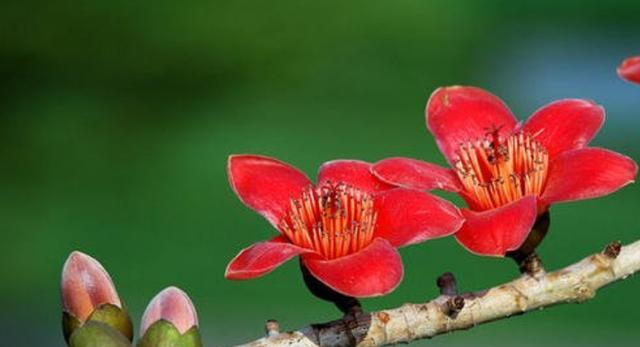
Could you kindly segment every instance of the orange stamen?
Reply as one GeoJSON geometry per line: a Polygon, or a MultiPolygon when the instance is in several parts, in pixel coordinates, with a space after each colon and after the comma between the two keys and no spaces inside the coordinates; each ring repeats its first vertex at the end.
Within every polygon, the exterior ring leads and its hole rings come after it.
{"type": "Polygon", "coordinates": [[[320,186],[308,188],[299,199],[291,199],[289,212],[280,220],[279,227],[283,234],[293,243],[301,247],[312,249],[328,259],[332,259],[352,254],[372,243],[377,214],[374,209],[374,204],[372,196],[357,189],[342,183],[334,184],[329,181],[320,186]]]}
{"type": "Polygon", "coordinates": [[[496,208],[531,194],[540,195],[545,185],[549,164],[546,149],[531,136],[522,132],[516,133],[506,138],[500,137],[497,129],[488,133],[484,139],[473,142],[469,141],[461,144],[458,153],[458,158],[455,164],[456,172],[462,184],[465,195],[474,208],[481,210],[496,208]]]}

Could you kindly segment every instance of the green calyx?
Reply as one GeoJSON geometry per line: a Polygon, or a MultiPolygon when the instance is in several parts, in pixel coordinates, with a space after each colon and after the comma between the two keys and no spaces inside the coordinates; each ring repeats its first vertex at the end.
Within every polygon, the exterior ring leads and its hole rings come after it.
{"type": "Polygon", "coordinates": [[[95,309],[89,317],[84,323],[74,316],[66,312],[63,312],[63,328],[65,339],[68,343],[72,335],[77,330],[90,322],[99,322],[104,324],[119,332],[122,335],[130,341],[132,341],[133,335],[133,328],[132,323],[125,306],[121,308],[111,304],[104,304],[95,309]]]}
{"type": "Polygon", "coordinates": [[[197,326],[193,326],[182,335],[173,324],[165,320],[159,320],[152,324],[148,329],[138,344],[138,347],[202,347],[202,341],[197,326]]]}
{"type": "Polygon", "coordinates": [[[97,321],[88,321],[73,332],[69,339],[69,347],[131,347],[130,341],[118,331],[105,323],[97,321]]]}

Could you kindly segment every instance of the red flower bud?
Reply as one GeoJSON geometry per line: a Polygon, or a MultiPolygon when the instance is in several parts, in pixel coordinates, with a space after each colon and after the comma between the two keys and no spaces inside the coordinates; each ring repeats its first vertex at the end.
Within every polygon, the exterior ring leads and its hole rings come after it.
{"type": "Polygon", "coordinates": [[[144,336],[149,327],[158,321],[164,320],[170,323],[182,334],[183,334],[193,327],[198,325],[198,317],[194,305],[186,293],[177,287],[168,287],[156,295],[149,303],[143,315],[141,322],[141,328],[140,335],[144,336]]]}
{"type": "Polygon", "coordinates": [[[122,304],[114,285],[108,273],[98,261],[91,257],[79,251],[75,251],[70,254],[65,263],[62,272],[61,286],[62,298],[62,303],[64,311],[75,317],[82,322],[86,321],[95,309],[105,304],[112,304],[122,309],[122,304]]]}

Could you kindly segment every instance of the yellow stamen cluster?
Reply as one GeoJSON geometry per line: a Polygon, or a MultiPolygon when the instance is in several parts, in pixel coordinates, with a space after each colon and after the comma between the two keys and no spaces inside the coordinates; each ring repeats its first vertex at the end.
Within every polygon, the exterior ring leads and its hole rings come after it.
{"type": "Polygon", "coordinates": [[[354,253],[372,242],[377,215],[374,209],[374,202],[371,195],[342,183],[334,184],[329,181],[320,186],[307,188],[299,199],[291,199],[290,210],[280,221],[279,228],[292,243],[302,247],[315,250],[327,259],[333,259],[354,253]]]}
{"type": "Polygon", "coordinates": [[[546,149],[530,135],[521,132],[513,134],[505,139],[495,130],[490,133],[483,139],[461,144],[458,153],[459,157],[455,165],[458,176],[463,185],[465,194],[472,208],[483,210],[495,208],[516,200],[524,196],[532,194],[540,195],[545,185],[548,168],[548,155],[546,149]]]}

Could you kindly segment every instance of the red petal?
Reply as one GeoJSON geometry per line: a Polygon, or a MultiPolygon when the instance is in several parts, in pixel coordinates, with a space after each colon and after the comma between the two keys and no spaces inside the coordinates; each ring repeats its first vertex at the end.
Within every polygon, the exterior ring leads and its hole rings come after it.
{"type": "Polygon", "coordinates": [[[149,327],[156,322],[160,320],[165,320],[169,322],[182,334],[183,334],[194,326],[198,326],[198,319],[196,310],[191,300],[185,292],[176,287],[168,287],[163,290],[152,299],[145,310],[141,322],[141,327],[140,336],[143,336],[149,327]]]}
{"type": "Polygon", "coordinates": [[[449,235],[457,231],[463,223],[463,219],[457,207],[445,200],[430,194],[420,191],[400,188],[377,194],[375,201],[377,214],[377,221],[375,236],[385,238],[395,246],[399,247],[449,235]]]}
{"type": "Polygon", "coordinates": [[[63,267],[61,283],[62,301],[63,307],[66,312],[71,314],[83,322],[91,315],[96,308],[104,304],[110,304],[121,307],[121,302],[111,278],[107,272],[99,262],[90,256],[78,251],[74,251],[68,257],[63,267]]]}
{"type": "Polygon", "coordinates": [[[461,143],[483,137],[495,128],[499,128],[501,136],[507,136],[515,127],[517,122],[510,110],[498,97],[484,90],[473,87],[454,86],[437,89],[430,97],[426,107],[426,113],[427,127],[435,137],[439,147],[451,165],[455,161],[456,153],[461,143]]]}
{"type": "Polygon", "coordinates": [[[465,223],[455,236],[459,243],[463,245],[466,249],[476,254],[491,256],[503,256],[509,251],[517,249],[525,240],[534,224],[537,216],[536,200],[535,196],[528,196],[521,199],[495,209],[479,212],[462,209],[462,213],[466,219],[465,223]]]}
{"type": "Polygon", "coordinates": [[[303,190],[311,185],[310,181],[302,172],[287,164],[272,158],[254,155],[231,155],[228,160],[228,174],[230,184],[242,202],[262,215],[276,226],[283,215],[288,211],[291,198],[298,197],[303,190]]]}
{"type": "Polygon", "coordinates": [[[438,165],[414,159],[397,157],[385,159],[373,165],[372,172],[380,179],[388,183],[403,187],[422,190],[442,189],[447,191],[458,192],[460,189],[460,184],[458,178],[452,170],[438,165]]]}
{"type": "Polygon", "coordinates": [[[599,197],[612,193],[630,183],[634,182],[639,167],[631,158],[609,150],[598,148],[583,148],[562,153],[551,162],[545,189],[542,195],[542,200],[549,204],[557,202],[579,200],[599,197]]]}
{"type": "Polygon", "coordinates": [[[545,147],[551,158],[562,151],[581,148],[587,145],[595,135],[603,124],[605,116],[604,108],[591,101],[576,99],[566,99],[551,103],[537,110],[527,121],[523,127],[523,130],[532,135],[545,147]]]}
{"type": "Polygon", "coordinates": [[[312,275],[329,287],[342,294],[354,297],[368,297],[385,295],[393,291],[401,282],[403,275],[403,266],[400,256],[395,248],[386,240],[377,238],[368,246],[356,253],[343,257],[330,260],[326,260],[313,256],[302,256],[303,262],[312,275]]]}
{"type": "Polygon", "coordinates": [[[249,279],[261,276],[270,272],[283,263],[295,256],[312,251],[302,248],[290,243],[285,237],[279,236],[270,240],[256,243],[249,247],[242,250],[228,265],[224,276],[228,279],[240,280],[249,279]]]}
{"type": "Polygon", "coordinates": [[[320,184],[326,181],[336,182],[342,182],[369,193],[373,193],[390,189],[394,187],[376,178],[371,172],[371,164],[363,161],[355,160],[335,160],[323,164],[319,170],[317,183],[320,184]]]}
{"type": "Polygon", "coordinates": [[[636,83],[640,83],[640,56],[634,56],[624,60],[617,70],[619,76],[625,80],[636,83]]]}

